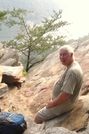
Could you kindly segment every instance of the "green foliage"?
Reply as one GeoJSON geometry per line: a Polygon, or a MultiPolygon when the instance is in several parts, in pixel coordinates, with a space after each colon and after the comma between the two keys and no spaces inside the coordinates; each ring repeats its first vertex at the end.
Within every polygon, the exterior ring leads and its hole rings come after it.
{"type": "Polygon", "coordinates": [[[23,58],[23,59],[25,66],[26,71],[28,72],[29,69],[34,65],[40,62],[45,59],[45,58],[49,52],[50,51],[55,51],[53,50],[57,47],[54,46],[65,44],[64,37],[59,35],[60,36],[54,36],[56,31],[57,31],[62,27],[69,24],[65,21],[62,21],[62,15],[61,17],[62,11],[60,10],[57,14],[54,10],[54,15],[49,18],[44,18],[40,25],[35,25],[37,24],[32,25],[26,21],[26,15],[30,13],[30,14],[33,12],[29,12],[23,9],[17,9],[17,11],[14,7],[13,11],[9,11],[10,16],[7,18],[10,20],[6,22],[7,26],[12,27],[10,26],[18,25],[19,27],[19,31],[17,36],[12,40],[7,43],[7,47],[10,46],[11,46],[16,49],[17,49],[24,55],[23,58]]]}
{"type": "Polygon", "coordinates": [[[25,77],[27,74],[27,73],[24,69],[23,74],[25,77]]]}
{"type": "Polygon", "coordinates": [[[0,31],[1,29],[1,25],[5,20],[7,17],[6,16],[7,12],[5,11],[0,11],[0,31]]]}

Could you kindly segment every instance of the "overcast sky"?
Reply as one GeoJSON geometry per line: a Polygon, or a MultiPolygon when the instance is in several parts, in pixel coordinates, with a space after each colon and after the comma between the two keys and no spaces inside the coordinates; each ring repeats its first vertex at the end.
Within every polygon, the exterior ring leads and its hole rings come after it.
{"type": "Polygon", "coordinates": [[[78,37],[82,37],[86,35],[88,35],[89,31],[89,0],[59,0],[62,11],[63,9],[62,15],[65,20],[73,24],[69,25],[71,26],[67,26],[67,28],[64,28],[64,31],[68,33],[69,34],[67,34],[69,38],[72,38],[77,39],[78,37]]]}

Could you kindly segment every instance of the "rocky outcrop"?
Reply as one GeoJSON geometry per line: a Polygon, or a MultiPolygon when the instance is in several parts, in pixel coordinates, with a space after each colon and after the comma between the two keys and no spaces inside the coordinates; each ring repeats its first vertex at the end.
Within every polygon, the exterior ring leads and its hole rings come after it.
{"type": "Polygon", "coordinates": [[[7,87],[9,86],[5,84],[13,84],[19,88],[20,88],[22,83],[23,83],[24,80],[25,82],[25,77],[23,80],[23,75],[22,73],[24,69],[24,68],[20,63],[18,59],[19,59],[19,54],[17,50],[9,48],[3,48],[2,44],[1,46],[0,44],[0,97],[2,97],[7,91],[7,87]]]}
{"type": "Polygon", "coordinates": [[[21,85],[25,80],[25,78],[24,78],[22,73],[24,68],[22,67],[24,66],[17,66],[13,67],[9,66],[0,66],[0,74],[1,72],[0,77],[0,97],[1,97],[7,92],[5,91],[9,91],[7,89],[8,85],[13,84],[13,85],[18,87],[19,89],[21,86],[21,85]]]}
{"type": "Polygon", "coordinates": [[[0,83],[0,98],[4,96],[5,94],[5,92],[6,94],[9,89],[7,85],[8,84],[2,83],[0,83]]]}
{"type": "Polygon", "coordinates": [[[64,68],[59,61],[58,50],[56,52],[49,54],[45,60],[43,62],[29,70],[29,72],[26,78],[25,84],[20,88],[22,90],[16,90],[16,86],[13,90],[8,90],[10,91],[6,93],[4,98],[2,98],[0,102],[1,110],[9,111],[13,111],[22,113],[25,116],[28,126],[27,130],[23,133],[26,134],[46,134],[51,133],[70,134],[77,134],[75,133],[82,134],[89,134],[89,93],[89,66],[88,68],[89,60],[89,45],[88,41],[85,42],[79,45],[77,43],[73,43],[72,45],[75,49],[75,57],[76,59],[80,64],[82,68],[83,72],[83,84],[81,90],[81,94],[80,99],[77,106],[71,111],[61,116],[47,122],[46,123],[46,124],[39,125],[35,124],[33,120],[34,118],[35,113],[41,108],[44,106],[51,96],[51,93],[52,87],[55,81],[59,78],[63,71],[63,67],[64,68]]]}
{"type": "Polygon", "coordinates": [[[59,134],[57,133],[64,134],[89,134],[89,94],[88,94],[84,96],[80,96],[79,102],[78,103],[76,107],[72,110],[71,111],[60,116],[48,121],[43,124],[40,125],[36,124],[31,120],[33,119],[28,118],[26,119],[28,127],[26,131],[25,130],[24,134],[29,134],[29,131],[32,134],[36,133],[37,134],[41,134],[45,133],[44,134],[52,133],[59,134]]]}
{"type": "Polygon", "coordinates": [[[89,122],[88,123],[89,119],[89,94],[85,95],[87,96],[80,96],[79,102],[78,103],[76,107],[71,111],[61,116],[47,122],[46,123],[46,127],[52,126],[55,127],[63,127],[68,129],[69,130],[78,132],[82,130],[83,131],[84,131],[86,127],[86,133],[88,134],[89,130],[88,126],[89,122]]]}
{"type": "Polygon", "coordinates": [[[45,128],[45,124],[40,124],[42,125],[34,123],[30,118],[28,120],[27,118],[27,123],[28,127],[26,131],[25,129],[25,132],[22,134],[78,134],[74,131],[71,131],[63,127],[50,127],[46,129],[45,128]]]}
{"type": "Polygon", "coordinates": [[[0,65],[9,66],[16,66],[20,65],[19,60],[19,54],[17,50],[15,49],[7,48],[3,48],[3,45],[0,45],[0,65]]]}
{"type": "Polygon", "coordinates": [[[13,66],[15,67],[7,66],[1,66],[2,70],[2,82],[9,84],[19,81],[23,76],[23,73],[22,75],[24,68],[23,66],[13,66]]]}
{"type": "MultiPolygon", "coordinates": [[[[26,81],[25,86],[26,89],[24,89],[25,97],[27,97],[29,109],[31,113],[31,117],[34,118],[35,113],[44,106],[51,96],[51,90],[54,83],[60,76],[62,72],[64,67],[61,64],[59,60],[58,53],[58,49],[57,51],[49,55],[43,62],[38,65],[34,67],[30,70],[28,75],[26,79],[30,81],[26,81]]],[[[79,45],[74,43],[75,44],[72,44],[75,49],[75,56],[76,60],[80,63],[81,66],[83,71],[83,75],[84,79],[83,80],[83,84],[81,90],[81,94],[82,96],[85,92],[85,87],[87,91],[86,95],[87,94],[88,96],[83,97],[82,98],[79,102],[77,106],[70,114],[71,115],[67,115],[64,120],[61,120],[61,123],[59,118],[56,118],[59,120],[55,120],[57,121],[56,124],[54,119],[50,121],[54,126],[59,127],[64,127],[68,129],[73,131],[74,130],[78,133],[84,133],[88,134],[89,130],[88,125],[89,118],[88,120],[89,112],[88,113],[89,109],[88,110],[89,105],[88,100],[89,95],[88,95],[89,79],[88,77],[89,75],[88,61],[89,57],[89,44],[85,45],[85,41],[83,45],[83,43],[79,45]],[[86,132],[84,130],[85,128],[86,132]]],[[[50,128],[52,124],[48,123],[46,125],[47,128],[50,128]]],[[[87,42],[88,44],[88,41],[87,42]]]]}

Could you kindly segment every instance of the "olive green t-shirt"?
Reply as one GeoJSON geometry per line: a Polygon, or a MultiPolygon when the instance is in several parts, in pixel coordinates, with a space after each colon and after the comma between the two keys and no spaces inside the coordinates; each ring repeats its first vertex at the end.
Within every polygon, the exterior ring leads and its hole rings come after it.
{"type": "Polygon", "coordinates": [[[79,63],[75,61],[68,67],[67,67],[64,73],[54,85],[53,87],[52,94],[52,99],[54,99],[63,91],[67,93],[71,94],[70,97],[61,104],[57,105],[52,108],[49,109],[54,113],[54,114],[59,115],[72,109],[73,108],[74,108],[78,101],[79,95],[83,80],[83,75],[82,70],[79,64],[77,64],[79,63]]]}

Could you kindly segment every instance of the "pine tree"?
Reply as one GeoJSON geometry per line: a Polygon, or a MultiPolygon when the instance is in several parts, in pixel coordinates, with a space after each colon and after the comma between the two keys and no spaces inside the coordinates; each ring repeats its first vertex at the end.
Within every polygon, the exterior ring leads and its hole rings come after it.
{"type": "Polygon", "coordinates": [[[8,11],[0,11],[0,31],[1,29],[2,31],[1,26],[6,19],[7,17],[6,18],[7,12],[8,11]]]}
{"type": "Polygon", "coordinates": [[[23,9],[16,9],[14,8],[13,10],[9,12],[9,18],[8,16],[9,21],[7,21],[7,25],[10,27],[17,25],[19,29],[18,35],[12,40],[11,40],[7,43],[7,46],[12,46],[14,48],[19,50],[24,56],[23,60],[25,67],[26,71],[28,72],[31,67],[40,62],[44,60],[47,55],[50,51],[54,51],[55,50],[57,45],[61,45],[65,43],[64,38],[65,37],[60,35],[54,36],[56,31],[57,31],[62,27],[69,24],[68,23],[67,21],[62,21],[62,13],[61,9],[58,13],[54,11],[53,10],[54,15],[49,18],[43,18],[43,19],[39,25],[37,24],[32,25],[28,23],[27,24],[26,18],[25,18],[27,14],[31,14],[32,13],[28,11],[23,9]]]}

